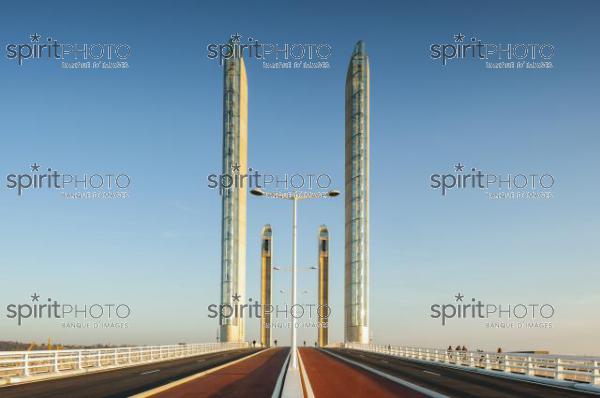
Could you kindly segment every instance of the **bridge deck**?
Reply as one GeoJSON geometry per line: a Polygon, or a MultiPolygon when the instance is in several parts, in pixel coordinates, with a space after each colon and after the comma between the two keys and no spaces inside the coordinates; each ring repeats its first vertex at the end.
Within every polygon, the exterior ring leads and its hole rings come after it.
{"type": "Polygon", "coordinates": [[[0,397],[5,398],[101,398],[124,398],[174,381],[249,355],[257,351],[250,349],[239,349],[174,360],[112,370],[75,376],[4,387],[0,387],[0,397]]]}
{"type": "Polygon", "coordinates": [[[459,369],[455,369],[443,366],[421,362],[410,361],[385,355],[360,351],[344,349],[332,349],[331,351],[339,355],[401,379],[450,397],[471,398],[520,398],[524,397],[533,398],[560,398],[591,397],[591,394],[569,390],[511,379],[505,379],[459,369]]]}

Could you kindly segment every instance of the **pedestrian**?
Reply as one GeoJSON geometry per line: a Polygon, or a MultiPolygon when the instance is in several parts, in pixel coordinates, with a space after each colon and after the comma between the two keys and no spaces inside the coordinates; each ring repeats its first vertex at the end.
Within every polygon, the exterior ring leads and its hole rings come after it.
{"type": "Polygon", "coordinates": [[[256,340],[253,340],[253,348],[257,347],[256,346],[256,340]]]}
{"type": "Polygon", "coordinates": [[[274,345],[277,346],[277,342],[278,343],[276,339],[274,341],[274,345]]]}

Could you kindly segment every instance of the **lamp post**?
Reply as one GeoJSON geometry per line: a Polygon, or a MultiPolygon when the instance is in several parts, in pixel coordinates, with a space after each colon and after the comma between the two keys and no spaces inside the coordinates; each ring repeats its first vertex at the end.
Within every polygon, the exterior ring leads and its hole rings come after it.
{"type": "MultiPolygon", "coordinates": [[[[298,192],[293,192],[289,195],[277,196],[273,196],[274,198],[292,200],[293,205],[292,208],[293,213],[292,224],[292,277],[291,300],[292,327],[291,334],[291,365],[292,369],[298,369],[297,352],[297,337],[296,322],[293,313],[293,308],[295,307],[297,299],[296,294],[296,276],[297,272],[296,267],[296,261],[297,255],[296,251],[297,231],[297,202],[300,200],[314,198],[310,196],[302,196],[302,194],[298,192]]],[[[250,191],[252,195],[259,196],[264,196],[268,194],[261,189],[255,188],[250,191]]],[[[332,190],[326,193],[325,197],[335,197],[340,195],[340,192],[336,190],[332,190]]]]}

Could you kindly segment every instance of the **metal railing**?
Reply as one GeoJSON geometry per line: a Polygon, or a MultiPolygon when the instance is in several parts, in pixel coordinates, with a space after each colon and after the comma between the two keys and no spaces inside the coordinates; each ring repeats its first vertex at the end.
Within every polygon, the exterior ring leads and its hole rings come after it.
{"type": "Polygon", "coordinates": [[[52,377],[65,375],[69,371],[91,372],[114,367],[132,366],[223,351],[248,347],[248,342],[242,343],[214,343],[153,346],[141,346],[76,350],[72,349],[51,351],[0,351],[0,382],[9,383],[25,381],[32,376],[43,376],[52,377]]]}
{"type": "Polygon", "coordinates": [[[507,375],[517,375],[575,382],[580,383],[588,383],[595,386],[600,386],[600,357],[513,353],[496,353],[477,351],[459,351],[383,345],[344,343],[342,347],[352,349],[385,354],[403,358],[420,360],[492,371],[503,372],[507,375]]]}

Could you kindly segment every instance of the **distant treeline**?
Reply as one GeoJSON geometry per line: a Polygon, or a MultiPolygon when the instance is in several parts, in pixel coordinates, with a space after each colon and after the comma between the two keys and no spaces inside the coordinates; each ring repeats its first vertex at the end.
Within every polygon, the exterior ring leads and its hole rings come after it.
{"type": "MultiPolygon", "coordinates": [[[[0,351],[25,351],[29,349],[32,344],[28,343],[13,341],[0,341],[0,351]]],[[[51,349],[85,349],[108,348],[113,348],[119,346],[103,344],[89,345],[72,345],[56,343],[52,343],[51,349]]],[[[48,348],[47,344],[35,344],[32,348],[32,350],[47,350],[48,348]]]]}

